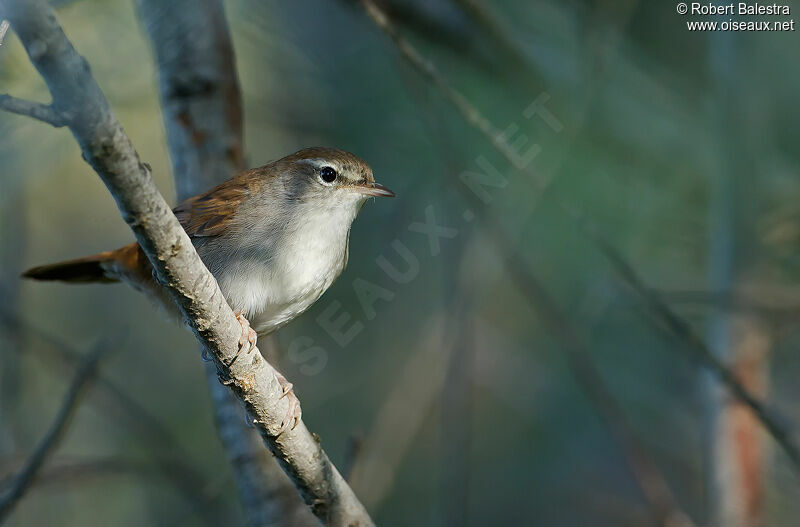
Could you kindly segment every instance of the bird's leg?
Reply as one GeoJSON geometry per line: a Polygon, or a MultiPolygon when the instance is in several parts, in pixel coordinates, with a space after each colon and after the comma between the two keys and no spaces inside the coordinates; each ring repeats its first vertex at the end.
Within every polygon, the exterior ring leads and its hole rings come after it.
{"type": "MultiPolygon", "coordinates": [[[[293,386],[284,376],[267,361],[265,361],[271,368],[276,379],[280,385],[283,393],[280,398],[287,397],[289,404],[286,414],[281,424],[281,428],[277,435],[280,435],[288,429],[294,429],[301,420],[302,412],[299,400],[294,393],[293,386]]],[[[238,353],[248,352],[256,348],[257,335],[241,312],[236,311],[236,317],[242,327],[242,335],[239,342],[240,349],[238,353]]]]}

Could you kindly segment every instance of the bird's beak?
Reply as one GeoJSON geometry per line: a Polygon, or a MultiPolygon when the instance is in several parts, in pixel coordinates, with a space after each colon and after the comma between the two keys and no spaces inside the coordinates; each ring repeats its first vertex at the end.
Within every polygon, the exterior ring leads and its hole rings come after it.
{"type": "Polygon", "coordinates": [[[368,196],[381,197],[394,197],[395,193],[383,185],[373,182],[369,182],[351,187],[354,191],[368,196]]]}

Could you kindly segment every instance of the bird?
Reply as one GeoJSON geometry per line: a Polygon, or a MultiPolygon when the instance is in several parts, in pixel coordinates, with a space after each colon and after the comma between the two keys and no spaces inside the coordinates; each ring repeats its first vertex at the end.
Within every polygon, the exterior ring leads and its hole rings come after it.
{"type": "MultiPolygon", "coordinates": [[[[244,171],[204,193],[187,199],[176,206],[173,211],[206,266],[218,282],[221,291],[243,327],[243,339],[254,345],[257,337],[272,333],[300,315],[319,299],[344,270],[348,260],[351,224],[369,197],[395,197],[394,192],[375,182],[371,168],[366,161],[347,151],[324,147],[314,147],[301,150],[263,166],[244,171]]],[[[141,247],[135,242],[118,249],[80,258],[34,267],[21,275],[28,279],[74,283],[125,283],[144,293],[180,321],[178,308],[155,278],[152,266],[141,247]]],[[[291,398],[290,416],[293,428],[300,419],[299,404],[289,382],[276,370],[276,377],[291,398]]]]}

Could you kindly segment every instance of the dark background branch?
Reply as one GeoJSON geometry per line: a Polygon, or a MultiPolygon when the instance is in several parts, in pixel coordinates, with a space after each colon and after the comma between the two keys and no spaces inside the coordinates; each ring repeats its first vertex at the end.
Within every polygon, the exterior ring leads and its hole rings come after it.
{"type": "Polygon", "coordinates": [[[83,358],[61,403],[61,407],[49,428],[37,445],[21,470],[9,481],[0,498],[0,524],[5,520],[34,481],[38,473],[48,458],[58,446],[66,433],[70,423],[81,402],[81,397],[95,374],[100,360],[114,348],[109,342],[101,342],[83,358]]]}

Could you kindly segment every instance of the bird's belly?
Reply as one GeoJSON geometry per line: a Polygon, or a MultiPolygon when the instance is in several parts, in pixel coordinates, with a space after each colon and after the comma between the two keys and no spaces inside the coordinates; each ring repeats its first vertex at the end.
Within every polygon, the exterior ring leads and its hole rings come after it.
{"type": "Polygon", "coordinates": [[[266,305],[262,311],[250,315],[250,323],[257,333],[261,335],[268,334],[278,329],[302,313],[314,303],[325,290],[321,289],[316,293],[295,301],[287,303],[266,305]]]}
{"type": "Polygon", "coordinates": [[[252,327],[261,335],[267,334],[276,330],[306,310],[317,300],[339,275],[343,267],[341,259],[339,263],[316,261],[314,264],[288,268],[281,266],[238,266],[236,271],[218,278],[222,291],[233,309],[242,313],[247,317],[252,327]]]}

